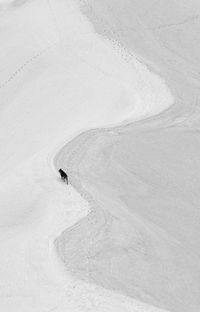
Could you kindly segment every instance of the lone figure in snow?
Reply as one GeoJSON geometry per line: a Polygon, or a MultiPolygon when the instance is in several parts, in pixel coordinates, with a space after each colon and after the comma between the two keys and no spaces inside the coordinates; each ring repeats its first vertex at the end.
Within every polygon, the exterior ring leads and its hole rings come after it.
{"type": "Polygon", "coordinates": [[[68,184],[68,176],[60,167],[59,172],[62,180],[68,184]]]}

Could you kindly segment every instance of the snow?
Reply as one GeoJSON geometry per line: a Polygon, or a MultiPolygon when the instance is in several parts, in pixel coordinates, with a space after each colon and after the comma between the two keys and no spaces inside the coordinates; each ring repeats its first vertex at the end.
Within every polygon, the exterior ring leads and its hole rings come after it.
{"type": "Polygon", "coordinates": [[[40,0],[23,2],[0,1],[1,26],[2,32],[0,40],[1,49],[0,88],[1,97],[0,110],[0,171],[1,175],[0,194],[0,230],[1,234],[0,271],[0,306],[2,311],[116,311],[160,311],[153,307],[75,279],[70,273],[66,272],[63,265],[55,253],[53,241],[63,230],[73,225],[88,213],[89,205],[71,186],[67,187],[61,183],[52,167],[53,158],[60,146],[77,134],[89,128],[109,126],[150,116],[156,114],[169,107],[173,102],[173,98],[163,79],[152,73],[134,57],[126,61],[110,42],[98,36],[90,24],[80,12],[76,3],[72,1],[47,1],[40,0]]]}

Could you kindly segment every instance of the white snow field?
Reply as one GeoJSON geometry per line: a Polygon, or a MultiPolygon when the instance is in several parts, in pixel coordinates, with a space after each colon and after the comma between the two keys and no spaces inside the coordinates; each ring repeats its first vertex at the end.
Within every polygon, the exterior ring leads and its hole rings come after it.
{"type": "Polygon", "coordinates": [[[163,79],[151,72],[133,56],[131,57],[108,41],[97,35],[91,25],[79,11],[78,3],[74,1],[26,0],[28,1],[0,1],[0,151],[0,311],[40,312],[93,311],[162,311],[154,307],[91,284],[81,281],[65,270],[54,249],[54,241],[59,234],[87,215],[90,208],[88,203],[70,186],[62,184],[53,166],[54,156],[61,146],[82,131],[90,128],[110,126],[140,119],[159,113],[173,104],[173,98],[163,79]]]}

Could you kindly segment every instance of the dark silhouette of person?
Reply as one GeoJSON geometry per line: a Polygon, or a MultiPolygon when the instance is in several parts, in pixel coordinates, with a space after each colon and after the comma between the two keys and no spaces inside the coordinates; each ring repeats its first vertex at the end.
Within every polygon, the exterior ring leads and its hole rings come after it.
{"type": "Polygon", "coordinates": [[[60,167],[59,172],[62,180],[68,184],[68,176],[60,167]]]}

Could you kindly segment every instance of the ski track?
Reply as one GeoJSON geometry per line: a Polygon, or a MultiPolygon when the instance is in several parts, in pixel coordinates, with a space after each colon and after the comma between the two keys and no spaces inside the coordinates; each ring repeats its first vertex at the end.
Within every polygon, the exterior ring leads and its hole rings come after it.
{"type": "Polygon", "coordinates": [[[16,71],[11,74],[9,78],[0,84],[0,89],[4,88],[5,87],[11,82],[20,74],[21,74],[26,67],[35,61],[42,55],[43,55],[48,52],[51,48],[55,47],[55,46],[59,43],[55,42],[45,48],[41,50],[36,54],[34,55],[30,58],[16,70],[16,71]]]}

